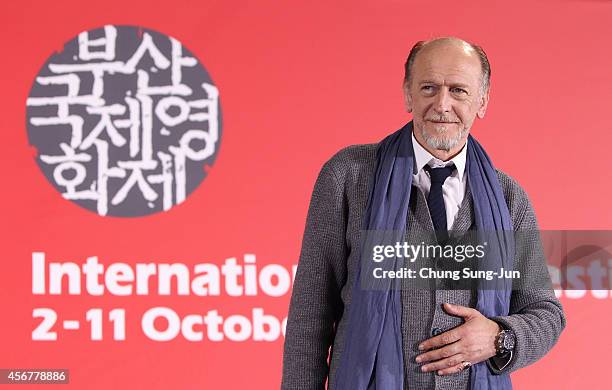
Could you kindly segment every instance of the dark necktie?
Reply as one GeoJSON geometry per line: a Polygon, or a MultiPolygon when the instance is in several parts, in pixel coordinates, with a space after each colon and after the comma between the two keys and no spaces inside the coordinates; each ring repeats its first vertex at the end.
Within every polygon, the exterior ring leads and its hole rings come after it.
{"type": "Polygon", "coordinates": [[[442,186],[447,178],[451,175],[456,166],[452,165],[438,168],[433,168],[427,165],[423,168],[430,174],[431,182],[431,186],[427,202],[430,213],[438,241],[441,243],[448,239],[446,212],[443,196],[442,186]]]}

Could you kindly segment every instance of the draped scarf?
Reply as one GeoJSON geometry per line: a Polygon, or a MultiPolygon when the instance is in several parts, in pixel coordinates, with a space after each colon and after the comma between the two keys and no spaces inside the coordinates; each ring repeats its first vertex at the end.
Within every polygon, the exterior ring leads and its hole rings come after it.
{"type": "MultiPolygon", "coordinates": [[[[401,390],[404,386],[404,366],[402,346],[401,317],[402,309],[397,279],[388,281],[384,288],[366,288],[360,282],[364,267],[359,265],[352,289],[351,301],[348,308],[348,320],[342,353],[339,360],[334,383],[336,390],[401,390]]],[[[385,138],[379,145],[376,156],[376,166],[371,183],[362,225],[365,233],[372,231],[395,231],[402,239],[407,229],[407,218],[413,177],[414,157],[412,142],[413,123],[409,122],[404,127],[385,138]]],[[[500,236],[488,247],[485,259],[487,269],[513,269],[514,243],[512,235],[512,223],[495,168],[481,145],[469,134],[467,142],[467,183],[471,188],[476,232],[500,232],[500,236]]],[[[509,314],[511,282],[500,278],[503,288],[483,288],[480,284],[477,291],[476,309],[487,318],[509,314]]],[[[471,366],[470,390],[508,390],[512,389],[509,374],[495,375],[489,371],[484,361],[471,366]]],[[[355,249],[361,252],[365,249],[361,246],[355,249]]],[[[360,252],[357,257],[361,262],[362,257],[360,252]]]]}

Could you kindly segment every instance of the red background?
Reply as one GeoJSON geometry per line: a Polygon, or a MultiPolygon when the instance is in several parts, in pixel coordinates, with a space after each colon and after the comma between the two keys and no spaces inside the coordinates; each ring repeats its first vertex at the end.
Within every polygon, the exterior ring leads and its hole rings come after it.
{"type": "MultiPolygon", "coordinates": [[[[610,170],[612,66],[609,41],[612,34],[612,2],[562,0],[522,1],[337,1],[333,2],[279,1],[110,1],[14,2],[2,6],[0,25],[3,35],[0,164],[2,187],[0,197],[2,249],[0,279],[0,367],[59,367],[71,369],[71,388],[106,389],[112,387],[154,389],[178,388],[271,389],[280,386],[282,338],[275,342],[154,342],[144,337],[134,321],[128,321],[127,342],[90,341],[86,332],[62,334],[57,342],[32,342],[31,331],[39,323],[32,318],[32,307],[50,305],[66,318],[81,316],[90,307],[125,307],[129,317],[137,317],[150,306],[168,306],[185,315],[218,308],[222,314],[248,313],[257,305],[279,317],[285,317],[290,297],[149,297],[31,296],[31,251],[45,251],[49,261],[82,261],[95,254],[104,262],[176,261],[188,263],[217,262],[255,252],[260,266],[270,262],[290,265],[297,262],[310,193],[321,164],[344,145],[376,142],[409,120],[403,108],[401,88],[405,55],[417,40],[453,34],[484,46],[492,65],[491,99],[485,120],[477,121],[472,131],[494,159],[497,166],[517,179],[530,195],[543,229],[610,229],[612,221],[610,170]],[[34,161],[35,150],[28,145],[25,123],[25,101],[35,76],[48,57],[80,32],[106,24],[143,26],[177,38],[205,65],[220,92],[224,128],[218,159],[205,182],[182,204],[166,212],[142,218],[102,218],[67,201],[47,182],[34,161]]],[[[612,318],[610,300],[563,300],[569,323],[558,345],[541,361],[512,375],[516,389],[549,389],[603,388],[612,343],[605,333],[612,318]]]]}

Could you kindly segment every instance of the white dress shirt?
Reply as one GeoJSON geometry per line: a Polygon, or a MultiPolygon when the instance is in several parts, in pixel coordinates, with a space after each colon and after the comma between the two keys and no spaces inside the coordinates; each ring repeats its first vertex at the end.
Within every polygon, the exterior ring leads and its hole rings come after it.
{"type": "Polygon", "coordinates": [[[467,153],[467,142],[459,153],[454,157],[447,161],[442,161],[432,155],[422,146],[418,142],[412,133],[412,140],[415,158],[414,159],[413,184],[422,190],[426,197],[428,197],[431,185],[431,181],[429,173],[423,169],[427,164],[433,168],[443,167],[454,164],[456,168],[443,184],[443,197],[446,211],[447,229],[450,231],[463,200],[467,186],[467,179],[465,170],[467,153]]]}

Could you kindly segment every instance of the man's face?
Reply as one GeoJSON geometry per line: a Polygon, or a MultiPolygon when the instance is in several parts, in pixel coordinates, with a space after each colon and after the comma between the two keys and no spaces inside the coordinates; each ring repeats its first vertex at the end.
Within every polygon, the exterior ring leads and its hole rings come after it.
{"type": "Polygon", "coordinates": [[[455,42],[434,42],[421,49],[414,61],[412,71],[412,79],[409,85],[404,86],[407,111],[412,112],[416,138],[421,144],[432,149],[441,150],[454,154],[458,153],[465,143],[471,127],[476,117],[484,117],[488,100],[488,91],[483,93],[481,64],[476,53],[466,44],[455,42]]]}

